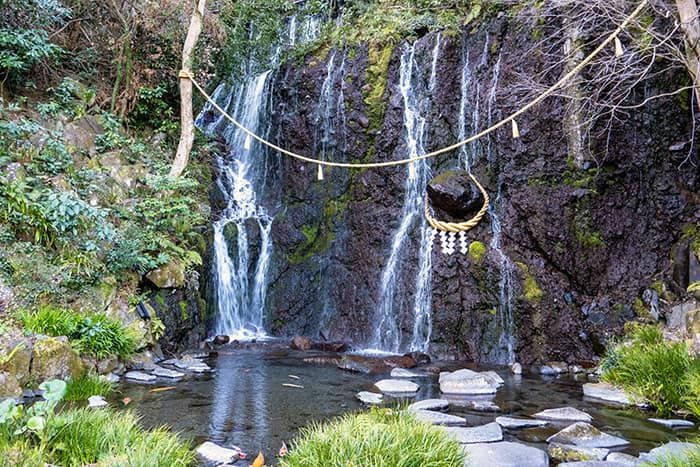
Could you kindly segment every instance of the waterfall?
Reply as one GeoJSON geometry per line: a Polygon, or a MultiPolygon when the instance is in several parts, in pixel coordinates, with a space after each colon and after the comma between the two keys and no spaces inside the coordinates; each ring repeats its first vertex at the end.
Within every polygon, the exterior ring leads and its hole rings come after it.
{"type": "MultiPolygon", "coordinates": [[[[430,230],[422,214],[425,190],[430,174],[430,169],[425,161],[419,161],[408,165],[403,205],[400,216],[400,223],[392,238],[390,253],[381,275],[380,284],[380,298],[378,307],[375,331],[370,345],[373,349],[388,352],[398,352],[403,349],[401,327],[403,294],[400,288],[404,271],[404,258],[409,252],[411,228],[418,224],[421,230],[421,237],[419,255],[419,269],[415,282],[412,312],[413,318],[413,331],[408,348],[412,350],[427,351],[431,332],[431,253],[430,230]]],[[[413,157],[425,153],[424,143],[426,120],[419,106],[422,101],[420,71],[415,60],[415,45],[405,44],[401,55],[399,89],[403,99],[403,119],[406,156],[413,157]]],[[[437,62],[435,57],[432,62],[431,77],[437,62]]],[[[434,58],[439,52],[439,47],[433,49],[434,58]]]]}

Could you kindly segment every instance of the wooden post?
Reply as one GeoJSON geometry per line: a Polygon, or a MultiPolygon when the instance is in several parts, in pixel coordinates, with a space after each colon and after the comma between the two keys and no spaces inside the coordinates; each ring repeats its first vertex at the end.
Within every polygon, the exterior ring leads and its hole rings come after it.
{"type": "Polygon", "coordinates": [[[681,23],[681,27],[685,36],[686,58],[686,66],[693,79],[693,83],[695,91],[696,104],[700,110],[700,70],[700,20],[698,17],[698,8],[696,0],[676,0],[676,4],[678,9],[681,23]]]}
{"type": "MultiPolygon", "coordinates": [[[[186,77],[180,75],[179,82],[181,101],[181,135],[176,154],[169,175],[175,177],[180,176],[186,167],[188,162],[194,139],[195,133],[192,99],[193,95],[193,86],[191,81],[186,77]]],[[[202,28],[203,19],[206,0],[193,0],[195,4],[187,34],[183,47],[182,56],[182,70],[191,73],[193,58],[193,53],[202,28]]]]}

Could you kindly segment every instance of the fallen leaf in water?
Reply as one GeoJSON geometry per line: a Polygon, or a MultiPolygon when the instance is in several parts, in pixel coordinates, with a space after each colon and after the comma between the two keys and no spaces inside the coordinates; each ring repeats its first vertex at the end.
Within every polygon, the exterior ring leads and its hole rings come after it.
{"type": "Polygon", "coordinates": [[[242,460],[247,458],[247,454],[241,451],[239,451],[238,454],[239,459],[243,459],[242,460]]]}
{"type": "Polygon", "coordinates": [[[298,380],[302,379],[300,377],[295,375],[289,374],[288,377],[294,379],[298,380]]]}
{"type": "Polygon", "coordinates": [[[278,456],[280,457],[284,457],[287,453],[288,455],[288,449],[284,441],[278,452],[278,456]]]}
{"type": "Polygon", "coordinates": [[[170,387],[160,387],[149,390],[150,393],[157,393],[172,390],[177,388],[173,386],[170,387]]]}
{"type": "Polygon", "coordinates": [[[251,467],[263,467],[264,465],[265,460],[263,455],[262,452],[259,452],[259,453],[251,465],[251,467]]]}
{"type": "Polygon", "coordinates": [[[297,388],[302,389],[305,387],[300,385],[288,383],[283,383],[282,386],[292,388],[297,388]]]}
{"type": "Polygon", "coordinates": [[[251,371],[253,369],[251,368],[246,368],[242,371],[246,373],[247,373],[251,371]]]}
{"type": "Polygon", "coordinates": [[[131,401],[131,398],[129,397],[124,397],[122,400],[122,401],[124,405],[128,405],[131,401]]]}

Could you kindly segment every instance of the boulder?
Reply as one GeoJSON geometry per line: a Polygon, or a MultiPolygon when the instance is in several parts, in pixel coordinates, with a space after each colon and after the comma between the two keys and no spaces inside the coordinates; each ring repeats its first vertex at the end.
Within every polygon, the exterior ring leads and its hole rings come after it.
{"type": "Polygon", "coordinates": [[[63,129],[63,137],[67,145],[71,146],[92,156],[96,155],[97,151],[95,142],[98,135],[104,131],[97,117],[93,115],[89,115],[66,124],[63,129]]]}
{"type": "Polygon", "coordinates": [[[692,428],[696,425],[692,422],[687,420],[679,419],[669,419],[649,418],[648,420],[655,423],[663,425],[669,428],[677,429],[688,428],[692,428]]]}
{"type": "Polygon", "coordinates": [[[67,338],[63,337],[48,337],[37,339],[33,347],[33,354],[31,370],[31,377],[33,381],[40,382],[52,379],[58,379],[79,378],[85,373],[85,366],[78,353],[73,350],[67,338]]]}
{"type": "Polygon", "coordinates": [[[436,425],[452,426],[459,425],[466,425],[466,419],[457,416],[429,410],[415,410],[413,412],[416,418],[421,421],[436,425]]]}
{"type": "Polygon", "coordinates": [[[483,203],[483,196],[477,186],[475,185],[468,172],[461,170],[453,170],[444,172],[430,180],[427,186],[427,192],[433,207],[439,209],[452,216],[458,218],[462,218],[480,209],[483,203]]]}
{"type": "Polygon", "coordinates": [[[305,351],[311,350],[313,344],[312,343],[311,339],[301,336],[296,336],[292,339],[290,347],[293,349],[305,351]]]}
{"type": "Polygon", "coordinates": [[[203,463],[211,463],[217,465],[227,465],[238,460],[240,452],[236,450],[225,448],[214,443],[207,441],[196,448],[197,455],[203,463]]]}
{"type": "Polygon", "coordinates": [[[420,410],[431,410],[436,411],[446,410],[449,406],[449,401],[442,399],[427,399],[419,401],[413,403],[408,406],[408,410],[413,410],[411,411],[420,410]]]}
{"type": "Polygon", "coordinates": [[[517,429],[526,428],[541,427],[547,425],[549,422],[542,420],[525,419],[508,417],[506,416],[500,416],[495,419],[495,422],[507,429],[517,429]]]}
{"type": "Polygon", "coordinates": [[[551,443],[548,447],[548,453],[551,458],[562,461],[588,461],[595,460],[602,461],[610,453],[609,449],[601,448],[593,448],[557,443],[551,443]]]}
{"type": "Polygon", "coordinates": [[[356,394],[356,398],[365,404],[371,405],[375,405],[383,403],[383,395],[381,394],[366,391],[362,391],[356,394]]]}
{"type": "Polygon", "coordinates": [[[3,366],[3,370],[11,375],[22,387],[30,381],[31,365],[33,350],[33,344],[29,338],[23,338],[11,343],[7,351],[3,351],[4,356],[7,360],[3,366]]]}
{"type": "Polygon", "coordinates": [[[480,443],[484,443],[502,441],[503,437],[502,429],[499,424],[493,422],[482,426],[470,427],[445,427],[444,430],[450,437],[456,440],[461,444],[480,443]]]}
{"type": "Polygon", "coordinates": [[[468,370],[461,370],[445,375],[441,374],[440,379],[440,389],[444,394],[463,395],[474,395],[493,394],[497,392],[499,385],[492,377],[468,370]]]}
{"type": "Polygon", "coordinates": [[[619,464],[626,467],[634,467],[641,464],[643,462],[636,457],[628,454],[616,452],[612,452],[604,459],[608,462],[611,462],[619,464]]]}
{"type": "Polygon", "coordinates": [[[395,394],[414,393],[418,391],[419,387],[416,383],[410,381],[394,379],[386,379],[378,381],[374,385],[383,393],[395,394]]]}
{"type": "Polygon", "coordinates": [[[516,363],[511,364],[510,367],[511,373],[513,373],[515,375],[521,375],[522,373],[522,368],[521,364],[516,362],[516,363]]]}
{"type": "Polygon", "coordinates": [[[611,448],[625,446],[629,444],[628,440],[602,432],[588,423],[584,422],[577,422],[561,430],[547,439],[548,442],[553,443],[572,445],[588,448],[611,448]]]}
{"type": "Polygon", "coordinates": [[[581,421],[588,422],[592,421],[592,417],[587,413],[571,407],[565,407],[563,408],[548,409],[537,413],[533,415],[536,418],[548,420],[565,421],[581,421]]]}
{"type": "Polygon", "coordinates": [[[230,337],[227,335],[218,335],[213,338],[213,343],[216,345],[224,345],[230,342],[230,337]]]}
{"type": "Polygon", "coordinates": [[[633,404],[631,397],[623,390],[605,382],[599,382],[597,383],[587,383],[583,385],[583,391],[584,397],[598,401],[611,403],[617,405],[627,406],[633,404]]]}
{"type": "Polygon", "coordinates": [[[179,288],[184,286],[185,280],[185,270],[184,265],[182,262],[173,259],[164,265],[156,269],[149,272],[146,277],[155,287],[163,289],[166,288],[179,288]]]}
{"type": "Polygon", "coordinates": [[[513,442],[496,442],[494,443],[486,443],[464,444],[462,448],[468,458],[467,465],[472,466],[524,467],[522,466],[535,467],[549,467],[549,460],[547,454],[540,449],[513,442]]]}
{"type": "Polygon", "coordinates": [[[410,378],[419,377],[423,375],[421,375],[406,369],[402,368],[393,368],[391,371],[390,376],[393,378],[410,378]]]}
{"type": "Polygon", "coordinates": [[[7,398],[16,398],[21,396],[23,392],[21,387],[17,379],[12,374],[5,372],[0,372],[0,399],[7,398]]]}

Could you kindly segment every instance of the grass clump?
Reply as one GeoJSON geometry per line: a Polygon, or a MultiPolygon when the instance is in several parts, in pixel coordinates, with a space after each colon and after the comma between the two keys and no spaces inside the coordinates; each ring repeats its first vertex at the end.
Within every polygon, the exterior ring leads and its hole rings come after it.
{"type": "Polygon", "coordinates": [[[335,466],[346,466],[401,467],[414,466],[447,467],[464,465],[464,456],[458,443],[447,436],[441,429],[416,420],[410,412],[375,408],[368,412],[351,414],[323,424],[315,424],[303,430],[289,454],[281,460],[280,465],[288,467],[319,465],[330,467],[335,466]]]}
{"type": "Polygon", "coordinates": [[[642,467],[695,467],[700,465],[700,444],[697,444],[697,441],[694,441],[695,445],[695,449],[688,450],[681,454],[680,455],[676,454],[663,456],[659,459],[654,461],[646,461],[639,465],[642,467]]]}
{"type": "Polygon", "coordinates": [[[101,358],[113,355],[126,359],[136,351],[137,340],[133,333],[116,321],[103,314],[95,314],[87,315],[79,314],[68,309],[44,305],[34,312],[22,312],[19,316],[25,327],[32,332],[46,334],[53,336],[67,336],[73,345],[79,352],[101,358]]]}
{"type": "Polygon", "coordinates": [[[95,395],[106,396],[110,394],[114,391],[114,385],[110,382],[92,374],[87,374],[79,378],[72,378],[67,380],[67,389],[63,400],[72,401],[79,401],[86,400],[91,396],[95,395]]]}
{"type": "Polygon", "coordinates": [[[669,415],[680,409],[691,410],[696,416],[700,416],[700,361],[690,355],[684,342],[668,342],[664,340],[661,329],[655,325],[643,325],[634,323],[626,327],[626,341],[610,347],[601,364],[603,380],[622,387],[632,393],[645,399],[658,411],[663,415],[669,415]]]}

